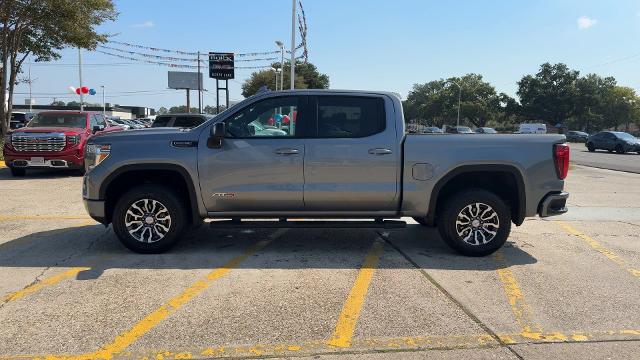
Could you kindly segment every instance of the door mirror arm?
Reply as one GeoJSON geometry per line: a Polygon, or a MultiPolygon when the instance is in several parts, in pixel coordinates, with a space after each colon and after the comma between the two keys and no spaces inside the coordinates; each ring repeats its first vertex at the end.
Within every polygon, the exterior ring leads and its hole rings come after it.
{"type": "Polygon", "coordinates": [[[214,124],[210,129],[210,135],[207,142],[207,147],[214,149],[218,149],[222,148],[223,139],[224,139],[226,131],[225,130],[225,122],[219,122],[214,124]]]}

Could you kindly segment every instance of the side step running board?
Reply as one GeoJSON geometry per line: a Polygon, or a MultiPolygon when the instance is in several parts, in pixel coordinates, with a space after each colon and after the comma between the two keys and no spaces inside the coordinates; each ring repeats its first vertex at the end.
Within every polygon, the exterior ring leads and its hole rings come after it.
{"type": "Polygon", "coordinates": [[[221,220],[214,220],[209,223],[211,228],[301,228],[363,228],[367,229],[374,228],[380,228],[389,229],[406,227],[406,222],[398,220],[345,221],[305,220],[279,220],[270,221],[266,220],[262,221],[221,220]]]}

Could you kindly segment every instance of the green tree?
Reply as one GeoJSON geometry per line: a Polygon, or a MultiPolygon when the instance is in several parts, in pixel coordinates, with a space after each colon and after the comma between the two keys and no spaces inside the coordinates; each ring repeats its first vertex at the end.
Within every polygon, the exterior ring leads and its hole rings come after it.
{"type": "Polygon", "coordinates": [[[574,115],[567,123],[568,128],[578,129],[590,132],[594,129],[600,129],[605,126],[603,113],[605,106],[606,96],[616,85],[616,80],[612,77],[603,78],[595,74],[589,74],[585,76],[577,79],[575,84],[576,88],[574,115]]]}
{"type": "Polygon", "coordinates": [[[56,100],[58,101],[54,101],[50,104],[53,106],[64,106],[66,105],[64,101],[56,100]]]}
{"type": "MultiPolygon", "coordinates": [[[[208,105],[204,107],[203,111],[204,113],[214,115],[218,113],[217,111],[217,107],[214,105],[208,105]]],[[[225,109],[226,111],[226,106],[224,105],[220,105],[220,112],[223,112],[225,109]]]]}
{"type": "Polygon", "coordinates": [[[603,108],[604,126],[607,128],[619,129],[620,125],[625,124],[625,130],[629,131],[629,125],[633,122],[634,116],[637,116],[638,112],[635,105],[639,100],[633,88],[621,86],[613,86],[605,95],[605,104],[603,108]]]}
{"type": "MultiPolygon", "coordinates": [[[[186,105],[181,105],[179,106],[173,106],[169,108],[168,113],[187,113],[187,109],[186,105]]],[[[196,107],[190,107],[190,113],[198,114],[198,108],[196,107]]]]}
{"type": "Polygon", "coordinates": [[[161,115],[166,114],[168,113],[168,109],[165,107],[163,106],[159,108],[157,112],[157,115],[161,115]]]}
{"type": "Polygon", "coordinates": [[[518,83],[518,94],[522,108],[523,114],[533,120],[542,120],[552,124],[563,123],[574,114],[577,93],[576,88],[576,81],[579,76],[579,71],[568,69],[567,65],[560,63],[556,64],[544,63],[535,75],[525,75],[518,83]]]}
{"type": "Polygon", "coordinates": [[[30,56],[34,57],[36,61],[47,61],[60,58],[59,51],[66,47],[76,47],[88,49],[93,49],[98,43],[106,41],[107,36],[96,31],[97,26],[108,20],[114,20],[117,15],[112,0],[71,1],[67,0],[1,0],[0,8],[0,99],[8,99],[7,108],[0,107],[0,133],[6,133],[12,110],[13,92],[17,77],[20,72],[23,62],[30,56]]]}
{"type": "Polygon", "coordinates": [[[461,77],[454,77],[447,79],[441,79],[421,84],[415,84],[403,104],[406,120],[416,119],[421,123],[425,121],[432,125],[440,127],[445,124],[452,125],[457,122],[458,108],[458,96],[460,96],[460,119],[461,125],[467,124],[479,127],[485,126],[489,122],[498,120],[503,105],[501,100],[511,105],[513,103],[505,99],[506,95],[499,96],[493,86],[489,83],[484,81],[480,74],[468,74],[461,77]]]}
{"type": "MultiPolygon", "coordinates": [[[[325,89],[329,87],[329,76],[319,73],[315,65],[308,63],[301,63],[296,62],[295,88],[300,89],[325,89]]],[[[270,69],[255,72],[251,74],[250,78],[245,81],[242,86],[242,96],[247,97],[254,95],[262,86],[274,91],[276,82],[274,70],[270,69]]],[[[290,63],[285,63],[284,70],[284,89],[290,89],[290,63]]],[[[280,69],[280,63],[273,63],[272,68],[280,69]]],[[[279,88],[280,80],[280,72],[277,81],[279,88]]]]}

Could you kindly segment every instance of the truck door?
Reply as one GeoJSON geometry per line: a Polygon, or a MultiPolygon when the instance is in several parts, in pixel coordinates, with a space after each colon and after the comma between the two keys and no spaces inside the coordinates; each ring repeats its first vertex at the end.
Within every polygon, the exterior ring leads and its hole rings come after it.
{"type": "Polygon", "coordinates": [[[400,159],[400,147],[396,132],[394,114],[385,113],[385,98],[378,96],[352,96],[320,95],[310,99],[309,107],[314,109],[315,135],[306,141],[306,150],[304,167],[305,181],[304,190],[305,210],[320,211],[391,211],[397,208],[396,198],[398,190],[398,166],[400,159]]]}
{"type": "Polygon", "coordinates": [[[235,112],[225,119],[226,134],[221,149],[212,149],[207,147],[208,129],[204,132],[199,142],[198,161],[199,178],[203,200],[208,211],[216,212],[227,211],[288,211],[303,210],[303,162],[305,151],[303,135],[306,117],[302,109],[306,101],[306,96],[283,96],[259,100],[235,112]]]}

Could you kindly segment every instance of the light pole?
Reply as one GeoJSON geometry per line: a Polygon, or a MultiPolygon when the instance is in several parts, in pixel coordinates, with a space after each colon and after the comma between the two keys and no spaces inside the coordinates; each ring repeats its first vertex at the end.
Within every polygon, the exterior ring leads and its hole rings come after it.
{"type": "Polygon", "coordinates": [[[449,82],[457,86],[459,90],[458,95],[458,100],[457,119],[457,125],[455,126],[460,126],[460,114],[461,96],[461,86],[456,82],[452,80],[448,80],[447,82],[449,82]]]}
{"type": "Polygon", "coordinates": [[[79,73],[80,93],[80,111],[84,111],[83,100],[83,94],[82,89],[83,85],[82,78],[82,61],[81,50],[82,49],[78,48],[78,57],[79,73]]]}
{"type": "Polygon", "coordinates": [[[274,67],[272,67],[270,68],[274,71],[275,77],[275,91],[279,90],[278,89],[278,69],[274,67]]]}
{"type": "MultiPolygon", "coordinates": [[[[284,61],[284,43],[280,41],[275,41],[276,45],[280,48],[281,52],[281,75],[280,86],[280,90],[283,90],[283,81],[284,61]]],[[[276,85],[276,89],[277,91],[277,87],[276,85]]]]}
{"type": "Polygon", "coordinates": [[[104,118],[106,115],[106,111],[105,94],[105,86],[103,85],[101,85],[102,91],[102,104],[103,109],[102,114],[104,118]]]}
{"type": "Polygon", "coordinates": [[[295,41],[295,37],[296,33],[295,29],[296,21],[296,0],[292,0],[292,17],[291,40],[291,63],[290,65],[291,69],[290,78],[291,76],[290,82],[292,91],[294,89],[295,69],[295,47],[296,49],[295,41]]]}

